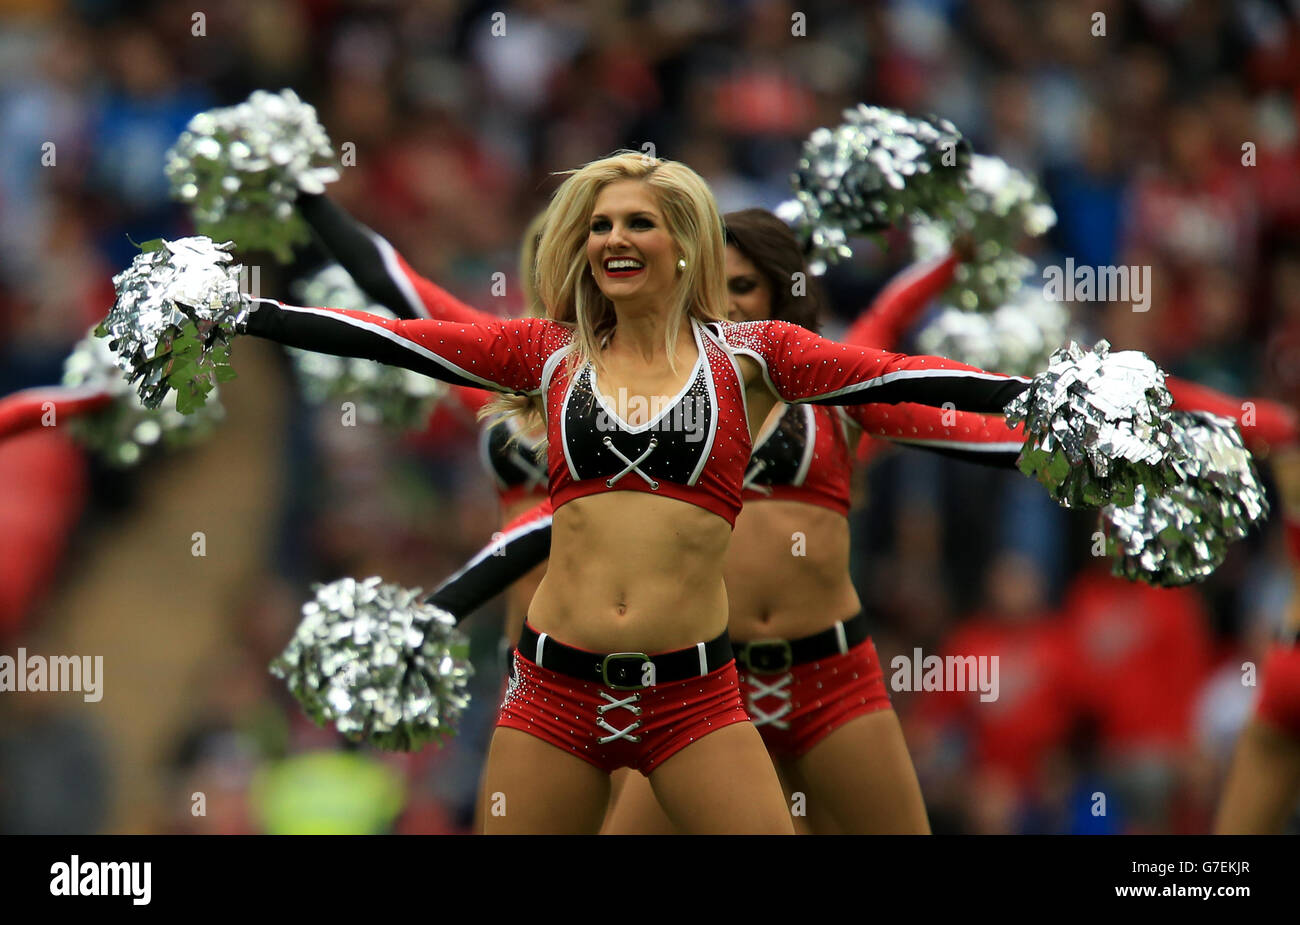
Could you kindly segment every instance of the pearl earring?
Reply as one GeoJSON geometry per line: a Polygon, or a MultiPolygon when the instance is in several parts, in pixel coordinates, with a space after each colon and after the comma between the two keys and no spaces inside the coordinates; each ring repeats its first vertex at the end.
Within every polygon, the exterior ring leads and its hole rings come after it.
{"type": "Polygon", "coordinates": [[[677,262],[677,267],[679,272],[686,270],[687,264],[685,258],[681,257],[677,262]]]}

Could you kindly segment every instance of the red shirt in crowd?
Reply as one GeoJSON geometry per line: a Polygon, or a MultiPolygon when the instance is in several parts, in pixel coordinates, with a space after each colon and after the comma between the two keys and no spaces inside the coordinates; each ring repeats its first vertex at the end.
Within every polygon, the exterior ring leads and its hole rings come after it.
{"type": "Polygon", "coordinates": [[[1035,786],[1045,758],[1064,743],[1071,730],[1072,715],[1066,679],[1069,651],[1059,618],[1050,613],[1014,621],[979,612],[953,632],[942,647],[942,656],[997,657],[998,699],[982,702],[979,692],[949,690],[924,694],[922,716],[935,723],[958,723],[970,732],[972,759],[980,773],[995,771],[1006,774],[1021,788],[1035,786]]]}
{"type": "Polygon", "coordinates": [[[1103,746],[1109,750],[1150,747],[1180,747],[1188,741],[1193,703],[1212,666],[1212,641],[1204,609],[1197,592],[1189,588],[1158,588],[1093,572],[1080,575],[1066,593],[1064,629],[1070,650],[1068,681],[1075,704],[1096,722],[1103,746]]]}

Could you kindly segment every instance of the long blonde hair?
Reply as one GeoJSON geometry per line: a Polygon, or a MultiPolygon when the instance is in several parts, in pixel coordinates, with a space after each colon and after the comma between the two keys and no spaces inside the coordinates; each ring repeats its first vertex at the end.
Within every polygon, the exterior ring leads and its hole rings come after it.
{"type": "Polygon", "coordinates": [[[543,229],[546,211],[542,210],[531,219],[525,229],[520,253],[519,272],[520,283],[523,291],[526,317],[545,317],[545,311],[538,294],[537,285],[537,252],[543,229]]]}
{"type": "MultiPolygon", "coordinates": [[[[665,350],[671,368],[682,318],[692,317],[704,322],[727,319],[723,223],[713,196],[704,180],[686,165],[629,151],[621,151],[568,172],[541,219],[542,231],[534,258],[523,263],[534,270],[537,296],[548,318],[573,328],[573,348],[566,361],[573,372],[589,361],[599,368],[601,348],[618,325],[613,303],[601,292],[590,270],[586,247],[594,205],[602,188],[620,180],[642,180],[654,189],[670,235],[687,263],[671,291],[669,317],[665,332],[665,350]]],[[[486,406],[484,414],[524,415],[522,431],[534,432],[541,427],[541,406],[538,400],[509,395],[486,406]]]]}

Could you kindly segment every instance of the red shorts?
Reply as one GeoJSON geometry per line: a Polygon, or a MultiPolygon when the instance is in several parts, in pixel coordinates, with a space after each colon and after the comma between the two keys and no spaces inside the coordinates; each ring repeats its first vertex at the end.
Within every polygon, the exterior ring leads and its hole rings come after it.
{"type": "Polygon", "coordinates": [[[521,730],[568,751],[607,772],[629,766],[647,775],[668,758],[703,736],[731,724],[750,721],[742,705],[734,660],[704,676],[632,690],[616,690],[543,668],[516,651],[514,665],[496,725],[521,730]]]}
{"type": "Polygon", "coordinates": [[[856,717],[892,707],[874,643],[868,638],[845,653],[795,665],[784,673],[764,673],[740,672],[740,682],[749,714],[773,758],[800,758],[833,731],[856,717]]]}
{"type": "Polygon", "coordinates": [[[1268,722],[1300,740],[1300,644],[1274,647],[1264,667],[1263,683],[1256,711],[1257,717],[1268,722]]]}

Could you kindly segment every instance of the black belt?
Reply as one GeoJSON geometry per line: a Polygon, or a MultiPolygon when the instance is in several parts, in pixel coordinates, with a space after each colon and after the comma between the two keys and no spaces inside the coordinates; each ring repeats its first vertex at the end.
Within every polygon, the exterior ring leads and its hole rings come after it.
{"type": "Polygon", "coordinates": [[[869,637],[869,621],[864,611],[849,620],[839,622],[822,632],[792,640],[759,640],[746,643],[733,643],[737,665],[755,673],[762,674],[785,672],[795,665],[811,662],[832,656],[846,653],[869,637]]]}
{"type": "Polygon", "coordinates": [[[517,649],[518,653],[539,666],[582,680],[600,684],[615,690],[635,690],[661,683],[669,683],[703,676],[722,667],[734,658],[726,630],[710,641],[688,649],[653,655],[636,652],[596,653],[567,646],[525,624],[517,649]]]}

